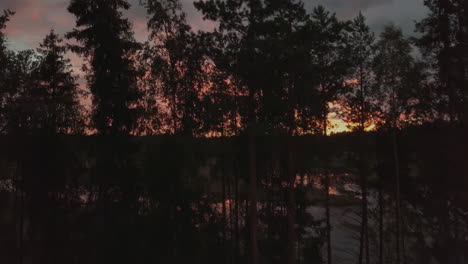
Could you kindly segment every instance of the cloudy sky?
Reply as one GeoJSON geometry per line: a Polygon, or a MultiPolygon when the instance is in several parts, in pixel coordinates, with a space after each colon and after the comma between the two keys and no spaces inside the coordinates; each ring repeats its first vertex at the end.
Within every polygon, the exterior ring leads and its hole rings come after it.
{"type": "MultiPolygon", "coordinates": [[[[57,32],[62,34],[72,29],[74,22],[74,17],[68,13],[66,9],[70,0],[0,0],[0,9],[9,9],[16,11],[16,15],[11,20],[6,31],[10,40],[10,46],[14,49],[23,49],[36,47],[48,31],[53,28],[57,32]]],[[[414,22],[425,16],[427,10],[423,5],[423,0],[304,0],[306,7],[311,10],[315,5],[320,4],[337,13],[338,16],[343,19],[348,19],[353,17],[361,10],[368,19],[368,22],[372,29],[378,33],[387,23],[393,23],[403,28],[405,35],[413,34],[414,22]]],[[[146,35],[146,17],[145,10],[138,4],[138,0],[130,0],[132,7],[126,14],[133,23],[136,39],[143,41],[146,35]]],[[[193,6],[193,0],[181,0],[189,22],[196,30],[201,29],[201,30],[210,28],[210,23],[202,19],[201,15],[197,12],[193,6]]]]}

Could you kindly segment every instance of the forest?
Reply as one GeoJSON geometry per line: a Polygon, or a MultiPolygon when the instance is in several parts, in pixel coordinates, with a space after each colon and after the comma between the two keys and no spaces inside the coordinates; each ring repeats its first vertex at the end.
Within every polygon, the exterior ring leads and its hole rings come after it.
{"type": "Polygon", "coordinates": [[[389,23],[379,34],[372,31],[362,13],[349,20],[339,19],[335,13],[319,5],[309,10],[301,0],[197,0],[193,4],[204,19],[213,25],[213,30],[195,30],[188,22],[180,0],[145,0],[147,41],[136,41],[131,22],[124,14],[131,6],[128,0],[69,0],[67,10],[75,19],[73,28],[63,36],[51,29],[36,49],[18,50],[10,48],[7,30],[16,10],[5,9],[0,16],[0,262],[16,264],[190,263],[263,264],[341,263],[374,264],[468,264],[468,0],[423,0],[428,16],[415,23],[416,34],[408,38],[399,27],[389,23]],[[77,55],[83,61],[84,84],[72,66],[69,54],[77,55]],[[337,134],[331,117],[341,119],[347,130],[337,134]]]}

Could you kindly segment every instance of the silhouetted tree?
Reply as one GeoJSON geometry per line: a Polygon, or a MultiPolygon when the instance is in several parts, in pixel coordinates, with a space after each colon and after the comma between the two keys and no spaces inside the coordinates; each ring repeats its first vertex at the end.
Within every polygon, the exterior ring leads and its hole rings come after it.
{"type": "Polygon", "coordinates": [[[134,247],[129,247],[134,233],[137,211],[138,168],[134,160],[134,156],[138,146],[130,137],[137,127],[142,108],[141,102],[142,94],[137,84],[141,73],[137,71],[135,60],[137,50],[141,47],[134,39],[130,22],[123,16],[122,11],[130,8],[130,4],[124,0],[72,0],[67,10],[76,17],[76,27],[70,32],[66,34],[67,38],[76,40],[77,44],[70,46],[71,50],[79,54],[89,63],[89,67],[85,67],[88,86],[92,94],[93,110],[92,117],[93,125],[98,135],[96,160],[92,178],[95,188],[89,191],[92,198],[96,203],[95,218],[95,232],[89,234],[95,237],[95,257],[97,261],[110,261],[125,262],[130,261],[134,247]]]}
{"type": "MultiPolygon", "coordinates": [[[[344,82],[351,69],[350,56],[350,48],[347,42],[347,37],[348,23],[339,21],[335,15],[325,10],[323,6],[317,6],[312,12],[311,16],[313,29],[316,37],[311,49],[313,66],[317,75],[317,85],[314,87],[319,101],[318,107],[320,115],[319,121],[322,134],[325,140],[328,133],[328,115],[330,112],[330,103],[338,99],[338,96],[345,90],[344,82]]],[[[325,200],[326,214],[327,238],[327,260],[329,264],[332,262],[331,241],[331,230],[329,200],[329,189],[330,185],[329,172],[327,167],[330,157],[326,152],[323,157],[324,163],[324,184],[326,196],[325,200]]]]}
{"type": "Polygon", "coordinates": [[[129,134],[134,129],[139,113],[138,101],[141,96],[137,86],[137,79],[138,73],[135,68],[134,55],[139,46],[134,40],[130,22],[122,16],[121,9],[127,9],[131,6],[126,0],[101,0],[97,1],[83,0],[72,0],[67,10],[77,17],[76,27],[66,35],[68,39],[75,39],[79,44],[70,46],[73,51],[81,55],[91,64],[87,68],[87,81],[93,97],[93,125],[100,134],[108,135],[129,134]]]}
{"type": "MultiPolygon", "coordinates": [[[[432,90],[435,105],[436,118],[449,121],[453,124],[461,124],[462,133],[466,134],[467,129],[468,107],[467,97],[468,77],[467,73],[468,65],[468,51],[467,47],[468,37],[468,1],[430,0],[423,3],[430,11],[427,16],[416,24],[416,31],[422,34],[414,40],[428,61],[431,71],[429,86],[432,90]]],[[[463,200],[463,195],[458,196],[457,191],[459,186],[466,189],[467,183],[460,179],[447,178],[441,179],[441,175],[465,175],[468,170],[467,155],[465,151],[455,155],[463,157],[463,161],[455,162],[451,164],[465,164],[462,168],[452,165],[446,166],[442,173],[435,173],[434,178],[431,177],[433,170],[429,169],[425,175],[436,182],[433,186],[434,193],[443,194],[434,200],[443,200],[437,208],[437,225],[432,229],[441,234],[436,237],[443,241],[434,243],[435,247],[430,249],[441,262],[450,260],[456,263],[462,262],[462,243],[460,243],[460,231],[452,232],[447,230],[457,229],[459,225],[459,215],[450,211],[457,211],[456,206],[451,207],[453,196],[457,196],[457,200],[463,200]],[[453,170],[460,170],[457,172],[449,172],[453,170]],[[448,243],[453,246],[445,247],[448,243]]],[[[456,147],[451,143],[452,139],[457,138],[457,133],[451,130],[447,137],[443,140],[445,148],[450,149],[452,153],[456,153],[456,147]]],[[[434,162],[443,167],[446,159],[434,158],[434,162]]],[[[457,143],[467,145],[466,136],[457,143]]]]}
{"type": "Polygon", "coordinates": [[[198,97],[203,87],[205,74],[204,61],[201,44],[197,35],[191,31],[191,27],[187,23],[179,1],[177,0],[160,1],[156,0],[151,0],[146,3],[147,11],[149,15],[148,27],[150,31],[147,49],[145,53],[150,65],[152,79],[156,89],[160,90],[162,95],[167,99],[171,114],[171,120],[169,126],[174,134],[181,132],[187,135],[192,135],[197,131],[198,101],[198,97]]]}
{"type": "Polygon", "coordinates": [[[261,56],[258,47],[264,40],[261,39],[263,22],[265,18],[264,9],[264,5],[261,1],[255,0],[235,1],[229,0],[227,1],[217,1],[195,2],[195,7],[203,12],[204,18],[212,20],[218,23],[217,31],[222,42],[219,43],[221,48],[224,53],[225,58],[221,60],[215,61],[215,65],[224,71],[229,72],[241,87],[245,87],[247,96],[246,105],[247,110],[243,116],[247,124],[248,167],[249,183],[249,218],[248,223],[250,237],[249,242],[250,253],[251,259],[250,263],[254,264],[258,264],[257,225],[257,162],[256,139],[257,119],[256,112],[258,111],[259,97],[266,76],[263,72],[261,56]]]}
{"type": "Polygon", "coordinates": [[[83,128],[81,115],[82,111],[79,101],[80,93],[76,81],[77,77],[72,74],[70,61],[64,57],[67,48],[61,44],[62,39],[52,30],[45,38],[38,51],[38,66],[34,71],[32,76],[34,83],[30,89],[29,94],[33,99],[34,108],[33,119],[35,124],[39,129],[43,129],[53,134],[58,133],[64,134],[75,133],[80,133],[83,128]]]}
{"type": "Polygon", "coordinates": [[[353,72],[349,78],[348,85],[351,89],[345,96],[344,104],[345,112],[344,119],[350,127],[358,131],[359,135],[358,151],[359,153],[358,162],[359,183],[361,187],[362,198],[361,219],[360,245],[359,252],[359,263],[363,263],[363,257],[365,253],[365,262],[370,264],[369,253],[368,222],[368,195],[367,185],[369,168],[366,164],[366,151],[365,130],[372,124],[373,112],[375,109],[375,95],[373,89],[373,80],[372,63],[373,55],[374,35],[366,24],[364,16],[360,13],[351,23],[351,31],[349,39],[349,44],[353,49],[353,72]]]}
{"type": "Polygon", "coordinates": [[[468,83],[468,77],[465,75],[468,67],[468,52],[466,46],[468,39],[468,22],[466,18],[468,14],[468,3],[464,1],[436,0],[424,0],[425,6],[429,8],[430,12],[427,17],[416,24],[416,31],[423,34],[417,38],[416,42],[437,72],[434,79],[438,85],[437,93],[441,99],[439,99],[439,105],[442,104],[439,108],[441,118],[444,118],[443,114],[448,114],[450,121],[463,122],[466,117],[467,109],[467,104],[466,100],[468,83]]]}
{"type": "Polygon", "coordinates": [[[5,113],[5,109],[7,101],[10,96],[11,92],[11,87],[8,86],[9,73],[9,69],[11,57],[11,52],[8,50],[6,45],[7,39],[3,31],[6,27],[6,25],[12,15],[15,13],[9,10],[4,10],[2,15],[0,17],[0,79],[0,84],[1,88],[0,93],[0,133],[3,133],[6,128],[7,124],[5,113]]]}
{"type": "Polygon", "coordinates": [[[378,91],[380,109],[376,110],[381,114],[381,118],[391,137],[392,145],[394,170],[395,190],[395,196],[396,250],[396,260],[399,264],[402,260],[402,255],[404,251],[402,247],[401,224],[401,214],[400,177],[401,173],[397,137],[397,132],[400,128],[411,120],[412,114],[408,110],[413,98],[413,91],[419,89],[419,83],[418,64],[411,55],[412,49],[409,40],[404,38],[400,29],[393,26],[387,26],[380,36],[380,38],[376,45],[376,54],[374,58],[374,69],[378,91]]]}

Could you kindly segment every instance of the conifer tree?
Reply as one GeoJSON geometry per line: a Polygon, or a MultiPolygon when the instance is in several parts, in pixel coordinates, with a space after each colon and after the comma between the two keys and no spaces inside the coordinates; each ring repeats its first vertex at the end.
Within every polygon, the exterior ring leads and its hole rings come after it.
{"type": "Polygon", "coordinates": [[[349,39],[349,44],[353,49],[352,55],[353,57],[353,71],[349,78],[348,85],[351,89],[345,96],[344,104],[345,112],[344,120],[354,129],[358,131],[359,135],[358,151],[359,155],[358,160],[359,185],[361,186],[362,199],[361,214],[361,225],[359,255],[359,259],[358,263],[363,263],[365,253],[365,262],[370,264],[369,255],[368,218],[368,193],[367,189],[368,173],[369,169],[366,165],[366,142],[364,139],[365,130],[372,124],[372,117],[375,106],[375,99],[372,82],[373,82],[372,63],[373,55],[374,35],[366,24],[364,16],[360,13],[350,24],[351,28],[349,39]]]}
{"type": "Polygon", "coordinates": [[[38,66],[33,73],[34,84],[29,95],[34,98],[34,110],[35,122],[37,126],[48,131],[53,134],[58,133],[79,133],[83,128],[81,121],[81,107],[79,101],[79,97],[80,93],[76,82],[76,78],[71,69],[70,61],[64,57],[67,48],[62,44],[62,39],[52,30],[45,38],[38,49],[38,66]]]}
{"type": "Polygon", "coordinates": [[[466,122],[468,110],[467,96],[468,78],[466,73],[468,68],[468,50],[466,46],[468,42],[468,1],[437,0],[424,0],[425,6],[429,8],[430,12],[427,17],[420,21],[416,25],[416,31],[423,34],[416,39],[416,43],[420,48],[438,74],[434,76],[438,84],[435,99],[439,99],[438,105],[438,109],[441,113],[439,118],[445,119],[444,115],[448,115],[449,121],[458,122],[466,122]]]}
{"type": "Polygon", "coordinates": [[[90,191],[92,200],[96,205],[93,227],[96,231],[88,233],[96,243],[90,246],[96,248],[94,258],[101,262],[106,261],[129,262],[132,255],[131,238],[135,234],[134,230],[136,226],[134,220],[137,214],[137,177],[139,173],[134,157],[139,145],[129,136],[135,133],[142,110],[141,100],[142,94],[138,86],[138,80],[141,74],[137,69],[135,60],[137,51],[141,46],[134,39],[131,24],[123,15],[123,11],[131,8],[127,0],[71,0],[67,10],[76,17],[76,24],[74,29],[65,35],[69,39],[74,39],[77,44],[70,46],[71,50],[82,56],[88,64],[85,68],[87,82],[92,95],[93,110],[92,115],[92,124],[98,136],[96,142],[96,160],[93,170],[92,185],[96,187],[90,191]]]}
{"type": "MultiPolygon", "coordinates": [[[[325,10],[324,6],[319,6],[313,9],[311,16],[311,26],[316,38],[311,47],[312,59],[311,63],[313,68],[316,73],[317,83],[314,87],[318,102],[317,106],[319,118],[315,119],[319,121],[320,132],[325,142],[328,134],[328,116],[330,112],[330,103],[338,99],[339,95],[343,93],[345,88],[345,78],[350,74],[351,68],[351,51],[350,46],[347,41],[348,22],[339,21],[334,13],[333,14],[325,10]]],[[[328,152],[328,147],[324,147],[323,161],[324,175],[323,181],[325,190],[326,233],[327,239],[327,260],[329,264],[332,263],[332,245],[331,236],[330,203],[330,196],[329,192],[330,186],[330,172],[328,166],[331,158],[328,152]]]]}
{"type": "Polygon", "coordinates": [[[398,130],[406,124],[411,118],[410,106],[413,98],[414,91],[420,89],[420,82],[417,63],[411,54],[412,48],[408,39],[404,38],[401,30],[392,25],[386,27],[380,36],[380,38],[376,45],[376,53],[373,62],[373,68],[375,73],[377,94],[380,106],[377,111],[381,114],[380,118],[391,139],[394,169],[395,195],[395,220],[396,226],[395,241],[396,245],[395,252],[397,263],[402,263],[404,254],[401,220],[401,205],[400,188],[401,174],[398,144],[398,130]]]}
{"type": "Polygon", "coordinates": [[[71,49],[83,57],[90,65],[86,68],[88,85],[93,97],[93,124],[98,133],[108,135],[130,134],[135,127],[140,111],[138,102],[141,97],[137,84],[138,73],[135,67],[134,56],[140,45],[134,40],[131,24],[127,19],[123,17],[122,10],[130,9],[130,4],[124,0],[72,0],[68,8],[69,12],[76,16],[76,27],[66,35],[68,39],[75,39],[78,45],[72,45],[71,49]]]}
{"type": "Polygon", "coordinates": [[[197,124],[200,120],[197,120],[199,109],[198,97],[205,82],[204,79],[206,74],[204,66],[205,62],[203,54],[203,47],[198,35],[192,32],[191,27],[187,24],[184,13],[178,0],[151,0],[146,3],[147,12],[149,16],[148,27],[150,33],[144,56],[148,62],[151,75],[152,82],[157,90],[166,98],[169,106],[171,119],[168,125],[174,134],[181,133],[191,136],[196,132],[197,124]]]}
{"type": "Polygon", "coordinates": [[[9,99],[10,100],[12,93],[11,87],[8,81],[11,76],[8,68],[10,67],[11,57],[12,53],[7,49],[7,39],[3,31],[6,27],[7,22],[9,21],[11,16],[14,15],[14,12],[7,10],[3,10],[3,14],[0,17],[0,133],[4,133],[7,128],[8,123],[6,110],[9,99]]]}

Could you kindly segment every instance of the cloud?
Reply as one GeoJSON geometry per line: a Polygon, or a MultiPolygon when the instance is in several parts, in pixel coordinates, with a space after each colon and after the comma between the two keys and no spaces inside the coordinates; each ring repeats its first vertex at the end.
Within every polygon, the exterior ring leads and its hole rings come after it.
{"type": "Polygon", "coordinates": [[[315,6],[320,4],[329,10],[336,13],[337,17],[343,20],[352,19],[361,11],[366,18],[368,24],[375,33],[380,33],[386,25],[392,23],[397,26],[402,28],[405,35],[414,35],[414,22],[420,20],[426,16],[429,10],[424,5],[423,0],[304,0],[306,8],[310,10],[315,6]]]}
{"type": "Polygon", "coordinates": [[[66,7],[68,4],[68,0],[44,0],[40,1],[36,0],[3,0],[0,4],[0,9],[10,9],[16,12],[7,26],[6,32],[10,40],[10,47],[17,50],[31,48],[35,48],[42,40],[45,35],[53,28],[57,33],[62,34],[69,30],[73,22],[73,16],[66,11],[66,7]]]}
{"type": "Polygon", "coordinates": [[[366,16],[371,27],[376,33],[380,33],[386,25],[393,24],[401,28],[406,36],[416,35],[414,31],[416,21],[419,21],[426,17],[429,11],[424,5],[422,0],[394,0],[392,4],[386,7],[381,6],[370,8],[363,13],[366,16]]]}
{"type": "MultiPolygon", "coordinates": [[[[53,29],[61,35],[73,29],[75,18],[66,11],[70,0],[0,0],[0,9],[10,9],[16,12],[7,27],[6,32],[9,39],[10,47],[17,50],[36,48],[48,32],[53,29]]],[[[406,35],[414,35],[414,21],[419,20],[426,16],[427,10],[423,4],[423,0],[304,0],[305,6],[309,11],[319,4],[336,13],[340,19],[352,19],[361,11],[367,17],[367,21],[373,31],[380,33],[386,24],[393,23],[402,28],[406,35]]],[[[145,8],[139,4],[139,0],[128,0],[132,6],[125,14],[133,24],[136,39],[141,42],[147,40],[147,14],[145,8]]],[[[194,0],[181,0],[182,7],[186,14],[187,21],[195,31],[202,30],[211,30],[214,26],[213,21],[204,21],[201,14],[193,5],[194,0]]],[[[82,62],[74,55],[70,55],[77,73],[82,62]]]]}
{"type": "MultiPolygon", "coordinates": [[[[8,26],[7,33],[11,41],[11,45],[14,49],[35,48],[51,28],[55,29],[57,33],[63,34],[72,29],[74,24],[74,17],[66,11],[70,0],[1,0],[0,9],[8,8],[17,12],[8,26]]],[[[368,23],[374,31],[380,32],[385,25],[391,22],[401,27],[406,34],[412,34],[414,30],[414,20],[419,20],[424,17],[427,11],[423,4],[423,0],[304,0],[306,8],[310,10],[319,4],[336,13],[340,19],[353,19],[361,10],[368,19],[368,23]]],[[[125,14],[133,24],[137,41],[145,41],[147,37],[147,31],[146,26],[147,16],[145,8],[141,5],[139,0],[128,0],[133,5],[125,14]]],[[[210,21],[204,21],[201,14],[197,11],[193,5],[194,0],[180,0],[187,17],[187,21],[195,31],[200,30],[211,30],[214,24],[210,21]]]]}

